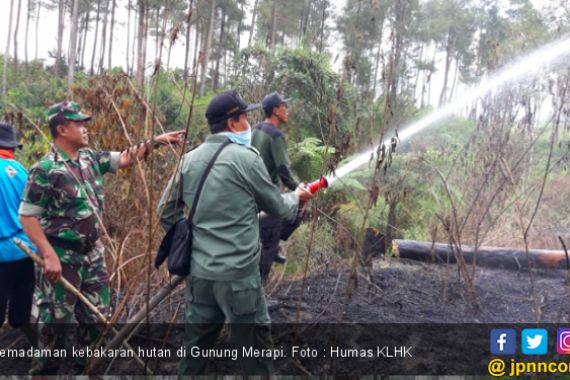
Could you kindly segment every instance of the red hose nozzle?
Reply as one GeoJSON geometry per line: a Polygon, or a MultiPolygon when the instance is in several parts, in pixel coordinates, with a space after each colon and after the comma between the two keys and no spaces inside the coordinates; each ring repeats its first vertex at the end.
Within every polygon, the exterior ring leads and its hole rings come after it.
{"type": "Polygon", "coordinates": [[[317,180],[313,182],[308,184],[308,188],[311,193],[315,194],[318,190],[327,188],[328,186],[328,182],[325,177],[322,177],[317,180]]]}

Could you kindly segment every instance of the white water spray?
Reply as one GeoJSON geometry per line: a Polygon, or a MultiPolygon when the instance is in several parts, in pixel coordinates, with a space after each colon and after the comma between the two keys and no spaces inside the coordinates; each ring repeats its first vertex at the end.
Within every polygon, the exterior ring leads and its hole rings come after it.
{"type": "MultiPolygon", "coordinates": [[[[553,64],[559,59],[570,53],[570,36],[568,35],[517,59],[512,63],[485,78],[477,85],[467,89],[458,99],[430,113],[424,117],[405,127],[398,134],[401,142],[441,120],[477,99],[508,83],[520,81],[533,77],[541,70],[545,70],[546,66],[553,64]]],[[[378,147],[360,154],[346,164],[335,170],[336,176],[330,175],[326,177],[330,187],[340,178],[369,162],[371,155],[377,151],[378,147]]],[[[383,144],[389,144],[390,138],[383,140],[383,144]]]]}

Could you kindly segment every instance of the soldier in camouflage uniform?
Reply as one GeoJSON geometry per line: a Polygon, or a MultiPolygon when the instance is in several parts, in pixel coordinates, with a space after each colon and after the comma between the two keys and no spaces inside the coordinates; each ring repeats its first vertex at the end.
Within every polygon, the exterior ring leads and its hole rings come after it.
{"type": "MultiPolygon", "coordinates": [[[[58,332],[54,327],[77,321],[82,326],[97,323],[97,319],[77,297],[66,290],[59,281],[61,275],[78,289],[105,315],[109,314],[110,295],[108,275],[106,269],[103,246],[100,237],[104,201],[102,176],[108,172],[115,173],[118,169],[130,166],[138,159],[146,156],[149,150],[161,144],[180,143],[183,137],[183,132],[173,132],[157,136],[153,142],[149,141],[121,152],[95,151],[88,149],[88,137],[85,124],[91,117],[80,112],[80,106],[74,102],[64,102],[52,106],[48,111],[49,125],[54,141],[52,148],[30,171],[19,212],[23,229],[36,245],[44,257],[44,270],[39,273],[34,296],[35,302],[32,313],[37,319],[39,331],[39,348],[53,349],[62,346],[65,335],[58,332]]],[[[56,374],[57,362],[39,359],[30,374],[56,374]]],[[[92,330],[83,328],[78,330],[79,344],[93,343],[92,330]]]]}

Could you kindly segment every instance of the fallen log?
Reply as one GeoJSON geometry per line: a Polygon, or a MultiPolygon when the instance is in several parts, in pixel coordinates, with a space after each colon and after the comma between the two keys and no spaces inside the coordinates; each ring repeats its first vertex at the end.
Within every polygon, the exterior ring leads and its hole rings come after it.
{"type": "MultiPolygon", "coordinates": [[[[503,247],[479,247],[476,252],[474,247],[463,245],[461,250],[464,259],[467,264],[472,264],[475,259],[476,265],[486,267],[518,270],[529,268],[529,261],[532,268],[547,269],[568,269],[567,258],[564,250],[554,250],[532,249],[528,251],[528,260],[525,250],[503,247]]],[[[452,250],[449,244],[425,242],[409,240],[393,240],[392,245],[392,249],[395,256],[408,259],[430,262],[456,263],[456,259],[455,254],[459,254],[455,248],[452,250]]]]}

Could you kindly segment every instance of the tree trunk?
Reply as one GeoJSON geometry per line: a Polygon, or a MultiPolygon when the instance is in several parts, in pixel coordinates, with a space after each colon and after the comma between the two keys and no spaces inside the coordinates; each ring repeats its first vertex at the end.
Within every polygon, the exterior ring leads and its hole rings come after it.
{"type": "Polygon", "coordinates": [[[128,3],[127,8],[128,12],[127,27],[126,51],[126,69],[127,75],[129,72],[130,63],[129,58],[130,51],[131,21],[131,10],[132,4],[131,0],[129,0],[128,3]]]}
{"type": "Polygon", "coordinates": [[[111,23],[109,33],[109,42],[108,63],[108,69],[111,70],[112,68],[112,57],[113,39],[115,20],[116,0],[112,0],[111,15],[111,23]]]}
{"type": "Polygon", "coordinates": [[[324,48],[324,39],[326,20],[327,14],[327,10],[328,2],[324,4],[323,5],[322,15],[321,19],[320,32],[320,37],[318,50],[319,52],[323,52],[324,48]]]}
{"type": "Polygon", "coordinates": [[[398,86],[401,73],[400,60],[401,60],[403,44],[403,29],[407,27],[404,23],[403,20],[407,11],[407,2],[404,0],[396,0],[395,21],[395,36],[393,44],[393,53],[392,57],[393,61],[393,73],[390,85],[390,97],[393,103],[397,98],[398,86]]]}
{"type": "Polygon", "coordinates": [[[202,28],[202,24],[199,20],[197,17],[195,31],[196,31],[195,36],[194,47],[192,63],[193,61],[193,71],[194,69],[193,75],[197,75],[197,60],[199,56],[199,52],[201,40],[201,34],[203,33],[202,28]]]}
{"type": "Polygon", "coordinates": [[[80,52],[80,65],[82,69],[85,69],[85,59],[84,61],[85,54],[86,49],[87,51],[87,47],[86,43],[90,20],[90,10],[88,10],[85,17],[84,21],[82,42],[80,52]]]}
{"type": "Polygon", "coordinates": [[[63,58],[62,57],[63,35],[64,31],[65,13],[65,0],[59,0],[58,11],[59,15],[58,19],[57,46],[55,67],[55,76],[60,77],[62,73],[61,63],[63,58]]]}
{"type": "Polygon", "coordinates": [[[15,84],[17,81],[19,67],[18,66],[18,39],[19,29],[21,10],[21,4],[22,0],[18,0],[18,3],[16,15],[16,20],[14,32],[14,71],[12,79],[15,84]]]}
{"type": "Polygon", "coordinates": [[[386,201],[388,205],[388,211],[387,220],[385,241],[387,246],[391,246],[390,245],[397,229],[396,227],[397,223],[397,213],[396,213],[398,202],[398,195],[386,195],[386,201]]]}
{"type": "Polygon", "coordinates": [[[27,79],[29,72],[29,59],[28,54],[29,32],[29,26],[31,17],[32,7],[32,1],[28,0],[27,9],[27,13],[25,30],[24,51],[24,64],[25,78],[27,79]]]}
{"type": "Polygon", "coordinates": [[[188,14],[186,20],[186,31],[185,35],[186,43],[185,55],[184,66],[184,79],[186,83],[188,76],[188,72],[189,72],[188,68],[189,62],[190,48],[191,40],[190,42],[191,23],[193,8],[193,0],[189,0],[188,14]]]}
{"type": "MultiPolygon", "coordinates": [[[[243,17],[240,17],[238,21],[237,28],[237,40],[236,52],[238,52],[240,50],[241,46],[241,35],[243,27],[243,17]]],[[[242,15],[245,15],[245,9],[244,11],[245,2],[242,2],[241,5],[241,9],[242,15]]]]}
{"type": "Polygon", "coordinates": [[[378,30],[379,30],[377,38],[378,40],[376,57],[375,58],[375,66],[373,84],[373,95],[374,97],[378,95],[377,92],[377,82],[378,74],[380,63],[381,52],[383,33],[384,20],[384,16],[383,14],[379,21],[379,23],[378,30]]]}
{"type": "Polygon", "coordinates": [[[78,23],[78,12],[79,0],[74,0],[73,5],[72,22],[71,24],[69,50],[69,60],[68,83],[68,87],[72,86],[74,79],[76,58],[77,46],[77,39],[78,35],[77,31],[78,23]]]}
{"type": "MultiPolygon", "coordinates": [[[[413,95],[414,103],[418,102],[417,101],[417,95],[418,87],[420,83],[420,78],[422,74],[423,70],[422,72],[421,68],[419,64],[417,69],[413,87],[413,95]]],[[[418,59],[418,63],[422,63],[423,62],[424,50],[424,44],[421,44],[418,59]]]]}
{"type": "Polygon", "coordinates": [[[99,68],[98,70],[99,74],[103,73],[104,67],[104,60],[106,51],[107,31],[108,20],[109,12],[109,0],[107,0],[105,4],[105,10],[103,22],[103,26],[101,38],[101,44],[99,60],[99,68]]]}
{"type": "Polygon", "coordinates": [[[275,1],[273,1],[272,6],[271,20],[270,35],[269,48],[272,52],[273,51],[275,46],[276,32],[276,17],[277,11],[275,1]]]}
{"type": "Polygon", "coordinates": [[[213,31],[215,25],[216,5],[216,0],[211,0],[210,18],[209,19],[205,50],[204,53],[204,59],[202,65],[201,77],[199,95],[203,97],[205,93],[207,73],[209,61],[211,50],[213,31]]]}
{"type": "Polygon", "coordinates": [[[217,59],[213,77],[212,80],[212,91],[215,92],[218,87],[219,83],[220,69],[220,63],[224,55],[223,48],[221,42],[224,41],[225,35],[225,29],[226,15],[224,7],[222,10],[221,20],[220,35],[218,44],[220,51],[217,59]]]}
{"type": "Polygon", "coordinates": [[[446,98],[448,78],[451,60],[451,45],[452,37],[450,32],[448,32],[447,44],[446,49],[446,56],[444,74],[444,78],[442,91],[440,95],[439,102],[439,106],[441,106],[446,102],[446,98]]]}
{"type": "Polygon", "coordinates": [[[76,55],[76,62],[77,60],[76,68],[81,66],[81,53],[83,46],[83,41],[85,26],[85,16],[82,17],[79,17],[78,22],[77,42],[76,55]]]}
{"type": "MultiPolygon", "coordinates": [[[[430,70],[427,77],[427,103],[429,104],[431,101],[431,84],[432,86],[431,78],[433,74],[434,71],[430,70]]],[[[434,45],[434,49],[432,58],[431,63],[432,61],[432,66],[435,67],[435,62],[437,50],[437,49],[434,45]]]]}
{"type": "Polygon", "coordinates": [[[135,11],[133,17],[133,29],[131,45],[131,56],[130,54],[131,59],[129,71],[129,75],[132,76],[134,75],[134,69],[136,61],[136,53],[138,30],[138,12],[135,11]]]}
{"type": "Polygon", "coordinates": [[[38,61],[38,57],[39,37],[39,24],[41,5],[41,1],[38,0],[37,5],[37,9],[35,27],[35,49],[34,60],[38,61]]]}
{"type": "Polygon", "coordinates": [[[449,99],[453,99],[454,95],[456,90],[458,77],[459,73],[459,62],[460,61],[456,60],[456,64],[454,72],[454,77],[451,88],[449,99]]]}
{"type": "MultiPolygon", "coordinates": [[[[525,250],[523,249],[496,247],[479,247],[476,252],[474,247],[466,246],[462,246],[461,249],[463,257],[467,264],[472,264],[474,260],[478,266],[519,270],[522,269],[528,269],[529,263],[525,250]]],[[[394,255],[403,258],[421,261],[433,261],[443,263],[456,263],[454,252],[457,254],[455,246],[452,252],[449,244],[439,243],[424,242],[409,240],[393,240],[392,247],[394,255]]],[[[533,249],[528,252],[531,266],[534,268],[567,269],[567,261],[564,250],[535,250],[533,249]]]]}
{"type": "Polygon", "coordinates": [[[314,0],[307,0],[307,4],[305,8],[304,9],[301,26],[301,37],[303,38],[306,34],[308,26],[310,14],[312,6],[312,1],[314,0]]]}
{"type": "Polygon", "coordinates": [[[156,14],[155,33],[155,53],[154,58],[155,56],[155,61],[157,61],[159,56],[160,40],[160,5],[158,5],[156,10],[156,14]]]}
{"type": "Polygon", "coordinates": [[[137,67],[136,78],[139,89],[143,90],[144,84],[145,58],[145,38],[146,30],[145,26],[146,16],[146,5],[144,0],[138,0],[138,19],[139,17],[138,24],[137,51],[137,67]]]}
{"type": "Polygon", "coordinates": [[[8,60],[8,56],[10,49],[10,45],[12,30],[12,19],[14,0],[11,0],[10,4],[8,28],[7,41],[4,57],[3,68],[3,77],[2,96],[4,101],[6,100],[7,88],[7,80],[8,60]]]}
{"type": "Polygon", "coordinates": [[[98,0],[97,5],[96,22],[94,38],[93,49],[91,60],[90,75],[94,75],[94,66],[96,51],[98,36],[100,18],[101,2],[103,0],[98,0]]]}
{"type": "Polygon", "coordinates": [[[257,13],[258,0],[255,0],[253,9],[252,14],[252,23],[248,40],[248,47],[251,47],[253,37],[255,26],[255,24],[257,13]]]}

